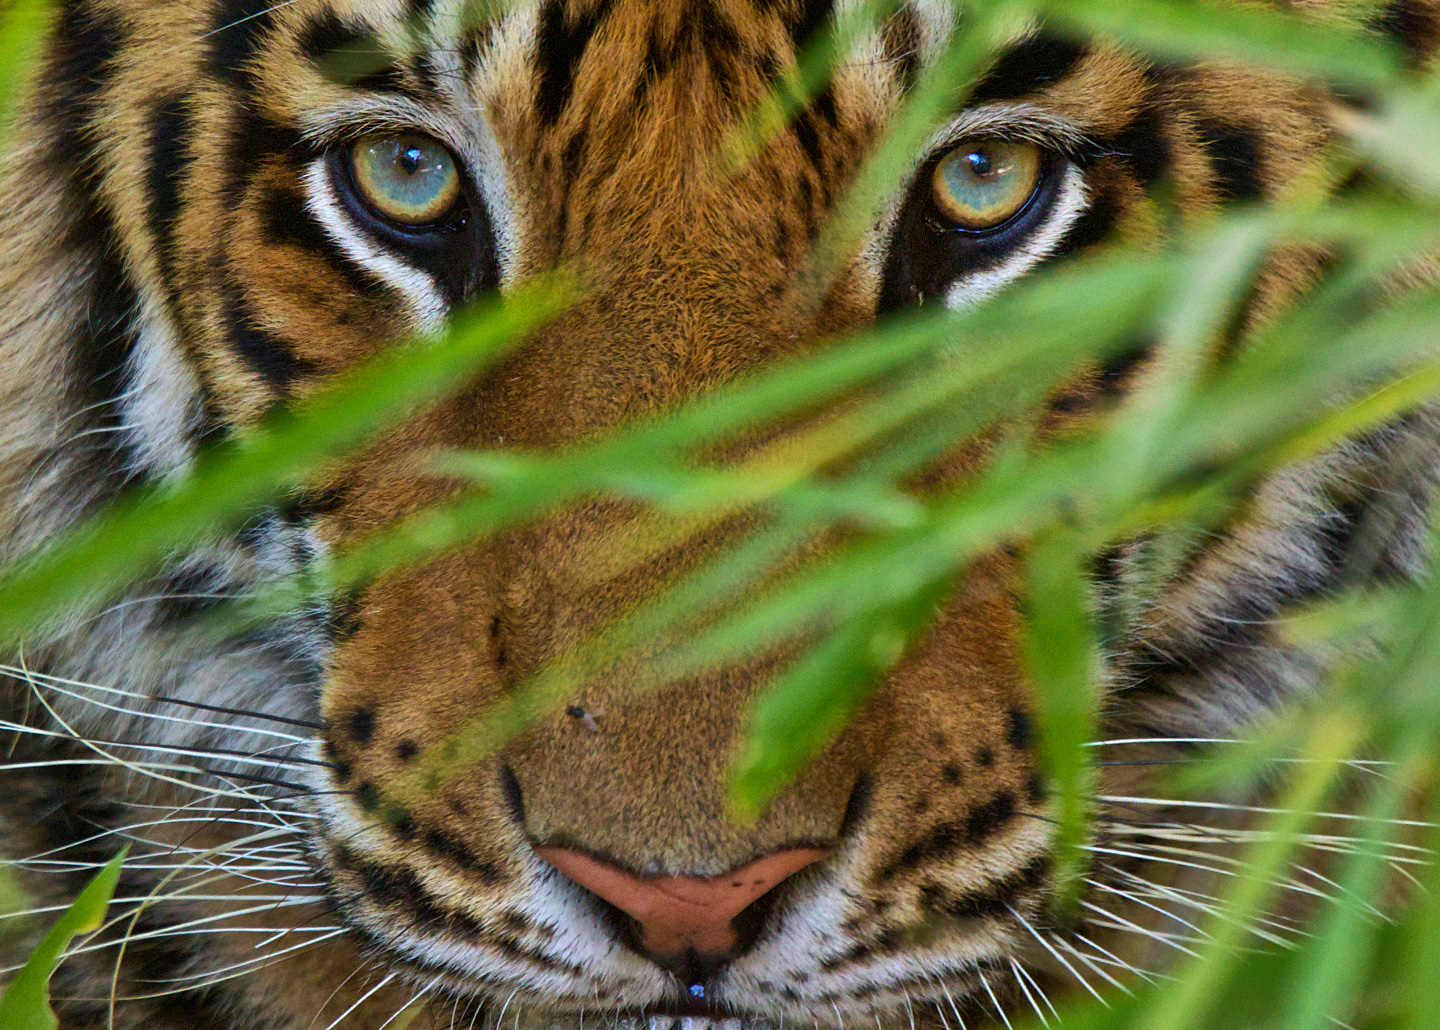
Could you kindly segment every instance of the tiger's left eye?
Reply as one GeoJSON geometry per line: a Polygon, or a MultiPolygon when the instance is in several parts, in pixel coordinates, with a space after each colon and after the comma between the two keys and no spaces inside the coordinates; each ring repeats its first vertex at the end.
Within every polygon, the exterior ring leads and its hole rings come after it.
{"type": "Polygon", "coordinates": [[[454,159],[446,148],[434,140],[414,134],[368,135],[354,144],[350,157],[354,181],[367,204],[381,216],[407,227],[422,227],[441,222],[456,205],[461,193],[460,175],[454,159]]]}
{"type": "Polygon", "coordinates": [[[1033,144],[995,139],[963,140],[935,166],[932,176],[932,194],[935,207],[943,218],[957,228],[971,232],[982,232],[1000,227],[1024,210],[1038,189],[1044,169],[1042,150],[1033,144]]]}

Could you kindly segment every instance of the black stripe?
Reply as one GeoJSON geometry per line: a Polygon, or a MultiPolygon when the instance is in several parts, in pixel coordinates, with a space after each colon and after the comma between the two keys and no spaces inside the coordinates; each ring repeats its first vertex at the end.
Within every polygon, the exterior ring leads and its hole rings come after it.
{"type": "Polygon", "coordinates": [[[798,113],[792,122],[792,131],[810,166],[821,172],[825,171],[823,161],[824,156],[814,114],[809,108],[798,113]]]}
{"type": "Polygon", "coordinates": [[[887,21],[882,32],[882,46],[886,60],[895,65],[899,74],[902,90],[908,92],[913,89],[918,79],[921,62],[920,48],[922,41],[920,26],[912,10],[904,7],[887,21]]]}
{"type": "Polygon", "coordinates": [[[573,93],[575,72],[592,38],[610,9],[610,0],[600,0],[593,9],[584,13],[572,22],[566,16],[566,0],[554,0],[543,7],[540,14],[537,45],[537,104],[542,124],[551,125],[557,122],[573,93]]]}
{"type": "Polygon", "coordinates": [[[988,801],[978,805],[968,813],[963,822],[946,822],[934,826],[917,841],[906,848],[876,874],[876,882],[882,883],[891,879],[900,872],[935,862],[943,862],[953,857],[960,850],[980,845],[999,828],[1015,816],[1017,799],[1013,792],[1002,790],[988,801]]]}
{"type": "Polygon", "coordinates": [[[175,93],[161,100],[152,114],[148,137],[148,157],[147,184],[148,192],[147,223],[158,258],[161,272],[168,282],[171,270],[174,229],[179,215],[181,185],[189,163],[188,144],[191,128],[187,99],[183,94],[175,93]]]}
{"type": "Polygon", "coordinates": [[[977,919],[1003,916],[1018,900],[1043,886],[1049,868],[1049,858],[1041,857],[1033,860],[1019,870],[984,888],[959,895],[950,895],[937,885],[928,885],[921,891],[924,904],[932,910],[957,919],[977,919]]]}
{"type": "Polygon", "coordinates": [[[315,372],[314,363],[295,356],[289,344],[257,324],[238,288],[232,286],[226,290],[224,317],[226,340],[230,348],[270,386],[282,391],[287,390],[299,377],[315,372]]]}
{"type": "Polygon", "coordinates": [[[1216,188],[1222,199],[1231,202],[1259,199],[1266,189],[1262,176],[1264,158],[1263,147],[1258,133],[1252,129],[1211,120],[1197,122],[1196,130],[1209,158],[1216,180],[1216,188]]]}
{"type": "Polygon", "coordinates": [[[440,95],[439,83],[442,73],[435,62],[435,55],[428,51],[421,51],[413,57],[410,66],[411,73],[424,94],[432,98],[440,95]]]}
{"type": "Polygon", "coordinates": [[[392,76],[403,79],[378,37],[364,27],[345,22],[332,12],[327,12],[309,25],[298,40],[299,54],[319,70],[324,77],[337,85],[354,86],[378,78],[387,83],[392,76]]]}
{"type": "Polygon", "coordinates": [[[311,144],[305,141],[294,127],[273,121],[248,105],[239,105],[235,112],[227,148],[226,168],[230,178],[223,188],[228,210],[238,209],[256,170],[264,162],[275,157],[285,157],[292,167],[299,167],[320,156],[320,152],[311,144]]]}
{"type": "Polygon", "coordinates": [[[1124,210],[1111,192],[1101,192],[1091,202],[1087,209],[1069,230],[1053,254],[1051,259],[1057,259],[1105,242],[1111,237],[1124,210]]]}
{"type": "Polygon", "coordinates": [[[276,18],[276,0],[222,0],[213,11],[209,36],[208,70],[213,77],[247,91],[252,87],[254,70],[252,64],[276,18]]]}
{"type": "Polygon", "coordinates": [[[112,72],[111,57],[122,49],[124,41],[124,26],[118,18],[106,12],[95,10],[81,0],[71,0],[59,7],[50,41],[44,77],[46,87],[38,93],[43,99],[44,116],[64,154],[57,166],[72,162],[83,165],[86,172],[92,173],[88,143],[83,139],[95,110],[96,103],[112,72]]]}
{"type": "Polygon", "coordinates": [[[72,400],[84,412],[74,440],[85,450],[91,476],[115,490],[129,484],[139,472],[139,456],[124,433],[122,404],[127,385],[129,364],[137,343],[136,315],[140,298],[125,267],[113,220],[94,194],[100,164],[90,132],[99,99],[112,73],[111,57],[124,46],[124,27],[118,19],[74,1],[59,8],[42,79],[42,116],[50,127],[54,145],[47,159],[53,176],[65,183],[70,216],[61,247],[87,256],[90,267],[89,296],[69,355],[72,400]]]}
{"type": "Polygon", "coordinates": [[[267,242],[275,245],[296,247],[319,258],[356,293],[366,296],[377,296],[389,293],[390,287],[386,282],[348,259],[334,240],[328,235],[306,207],[298,191],[271,184],[266,187],[260,207],[262,214],[261,233],[267,242]]]}
{"type": "Polygon", "coordinates": [[[1370,27],[1390,37],[1402,47],[1409,63],[1414,67],[1421,67],[1440,44],[1440,14],[1418,0],[1391,0],[1373,15],[1369,22],[1370,27]]]}
{"type": "Polygon", "coordinates": [[[709,0],[697,0],[691,16],[685,23],[686,29],[694,36],[700,52],[709,55],[712,64],[724,61],[731,61],[742,50],[743,42],[731,21],[709,0]]]}
{"type": "Polygon", "coordinates": [[[1152,335],[1129,340],[1100,365],[1096,371],[1097,386],[1102,396],[1116,396],[1126,387],[1133,372],[1148,359],[1157,342],[1152,335]]]}
{"type": "Polygon", "coordinates": [[[798,51],[814,41],[816,34],[831,17],[834,9],[834,0],[802,0],[794,10],[788,20],[787,28],[792,41],[798,51]]]}
{"type": "MultiPolygon", "coordinates": [[[[1263,581],[1233,583],[1227,603],[1206,614],[1202,622],[1188,630],[1184,640],[1165,640],[1158,649],[1148,649],[1121,662],[1121,682],[1131,681],[1121,692],[1127,702],[1142,696],[1174,696],[1184,682],[1232,656],[1246,654],[1263,643],[1278,614],[1288,608],[1326,598],[1340,588],[1354,549],[1354,542],[1382,494],[1371,488],[1347,497],[1334,497],[1326,514],[1297,530],[1297,545],[1307,541],[1319,550],[1322,560],[1317,569],[1291,565],[1280,574],[1265,574],[1263,581]]],[[[1182,569],[1189,570],[1211,550],[1204,546],[1186,558],[1182,569]]],[[[1176,581],[1190,573],[1182,571],[1176,581]]]]}
{"type": "Polygon", "coordinates": [[[1047,31],[1041,31],[1034,36],[1008,49],[975,88],[970,99],[973,104],[986,103],[1017,99],[1058,81],[1070,74],[1088,52],[1084,45],[1047,31]]]}
{"type": "Polygon", "coordinates": [[[1142,109],[1125,129],[1108,140],[1102,141],[1101,146],[1104,152],[1116,154],[1124,161],[1144,187],[1151,188],[1171,169],[1173,154],[1167,135],[1167,128],[1163,113],[1158,106],[1148,105],[1142,109]]]}
{"type": "Polygon", "coordinates": [[[465,76],[473,76],[478,69],[482,55],[490,46],[495,26],[495,21],[488,21],[479,25],[468,28],[459,47],[465,76]]]}

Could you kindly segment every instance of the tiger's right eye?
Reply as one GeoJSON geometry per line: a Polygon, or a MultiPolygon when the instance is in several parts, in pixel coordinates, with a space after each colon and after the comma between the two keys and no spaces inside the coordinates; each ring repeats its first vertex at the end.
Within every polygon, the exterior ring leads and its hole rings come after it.
{"type": "Polygon", "coordinates": [[[353,179],[366,204],[378,215],[407,228],[420,228],[443,222],[455,207],[461,196],[460,172],[449,150],[433,139],[415,134],[377,134],[363,137],[351,148],[350,160],[353,179]]]}

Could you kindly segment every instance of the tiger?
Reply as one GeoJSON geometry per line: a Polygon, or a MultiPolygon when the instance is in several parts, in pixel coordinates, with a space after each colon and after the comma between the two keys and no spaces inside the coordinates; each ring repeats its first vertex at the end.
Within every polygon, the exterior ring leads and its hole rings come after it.
{"type": "MultiPolygon", "coordinates": [[[[727,774],[751,703],[775,669],[765,656],[645,692],[604,676],[401,813],[377,804],[426,751],[604,622],[630,610],[726,541],[724,531],[686,535],[616,578],[585,580],[587,546],[651,531],[634,509],[590,500],[217,639],[205,616],[447,496],[416,455],[457,448],[545,450],[588,439],[910,310],[969,308],[1043,270],[1114,246],[1162,240],[1171,208],[1187,223],[1312,189],[1333,139],[1336,97],[1316,84],[1232,63],[1170,62],[1021,20],[922,147],[815,304],[792,302],[828,221],[970,9],[944,0],[895,0],[843,42],[824,81],[737,166],[715,159],[811,48],[858,6],[846,0],[57,0],[5,154],[0,212],[0,540],[11,569],[130,489],[179,481],[201,453],[408,338],[443,331],[460,310],[570,268],[584,288],[493,367],[345,463],[330,481],[270,506],[219,540],[185,550],[117,603],[75,615],[7,657],[0,706],[8,735],[0,836],[27,893],[54,912],[127,844],[111,928],[66,959],[51,986],[64,1030],[370,1030],[491,1026],[687,1030],[995,1025],[1072,974],[1118,984],[1139,961],[1112,939],[1048,924],[1055,839],[1023,657],[1014,552],[983,555],[850,726],[751,825],[730,818],[727,774]]],[[[1274,629],[1280,616],[1356,578],[1351,542],[1363,527],[1386,527],[1363,576],[1420,576],[1440,433],[1422,413],[1267,477],[1240,517],[1205,539],[1137,611],[1108,661],[1105,739],[1183,743],[1234,737],[1319,681],[1322,662],[1274,629]]],[[[1424,0],[1359,5],[1297,0],[1274,6],[1354,20],[1424,70],[1440,41],[1440,5],[1424,0]]],[[[1251,323],[1291,301],[1323,272],[1323,256],[1297,248],[1271,257],[1245,301],[1251,323]]],[[[1120,398],[1151,369],[1155,340],[1139,340],[1086,371],[1066,395],[1082,406],[1120,398]]],[[[1099,589],[1123,595],[1142,576],[1144,539],[1107,553],[1099,589]]],[[[1112,911],[1127,890],[1116,881],[1080,904],[1112,911]]],[[[1165,944],[1132,904],[1137,949],[1165,944]]],[[[962,475],[974,454],[933,475],[962,475]]]]}

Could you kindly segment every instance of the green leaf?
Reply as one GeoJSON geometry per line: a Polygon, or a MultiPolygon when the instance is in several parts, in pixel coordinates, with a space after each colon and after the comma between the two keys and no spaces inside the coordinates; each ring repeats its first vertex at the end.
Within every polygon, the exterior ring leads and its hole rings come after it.
{"type": "Polygon", "coordinates": [[[331,462],[375,439],[380,433],[461,386],[567,303],[571,292],[548,282],[470,316],[443,339],[394,346],[290,408],[275,412],[256,427],[202,455],[185,479],[123,500],[71,532],[32,563],[0,580],[0,638],[12,639],[64,605],[104,597],[128,579],[152,570],[177,548],[212,538],[279,496],[296,489],[331,462]]]}
{"type": "Polygon", "coordinates": [[[7,1030],[56,1030],[59,1022],[49,1005],[49,981],[73,938],[100,928],[117,884],[128,850],[128,846],[101,870],[48,932],[0,998],[0,1026],[7,1030]]]}
{"type": "Polygon", "coordinates": [[[49,0],[9,0],[0,11],[0,131],[6,139],[12,138],[15,106],[21,94],[22,86],[29,77],[40,51],[39,40],[48,23],[50,8],[49,0]]]}
{"type": "Polygon", "coordinates": [[[1224,3],[1207,0],[1050,0],[1042,5],[1047,17],[1059,24],[1135,46],[1171,59],[1237,61],[1265,71],[1286,71],[1341,84],[1381,87],[1398,83],[1404,66],[1398,53],[1375,36],[1341,20],[1306,17],[1253,4],[1224,3]]]}
{"type": "Polygon", "coordinates": [[[731,776],[730,808],[733,817],[745,824],[756,822],[768,804],[841,733],[847,724],[868,702],[881,678],[898,664],[916,641],[931,627],[952,585],[948,576],[925,585],[912,596],[878,611],[865,612],[838,628],[765,691],[752,711],[744,748],[735,761],[731,776]]]}
{"type": "Polygon", "coordinates": [[[1055,852],[1052,873],[1059,908],[1070,908],[1089,866],[1082,846],[1090,837],[1090,800],[1095,788],[1090,742],[1095,739],[1101,663],[1087,575],[1087,553],[1077,533],[1061,530],[1040,536],[1025,560],[1029,594],[1026,606],[1025,653],[1033,684],[1040,753],[1052,798],[1052,815],[1056,819],[1055,852]]]}

